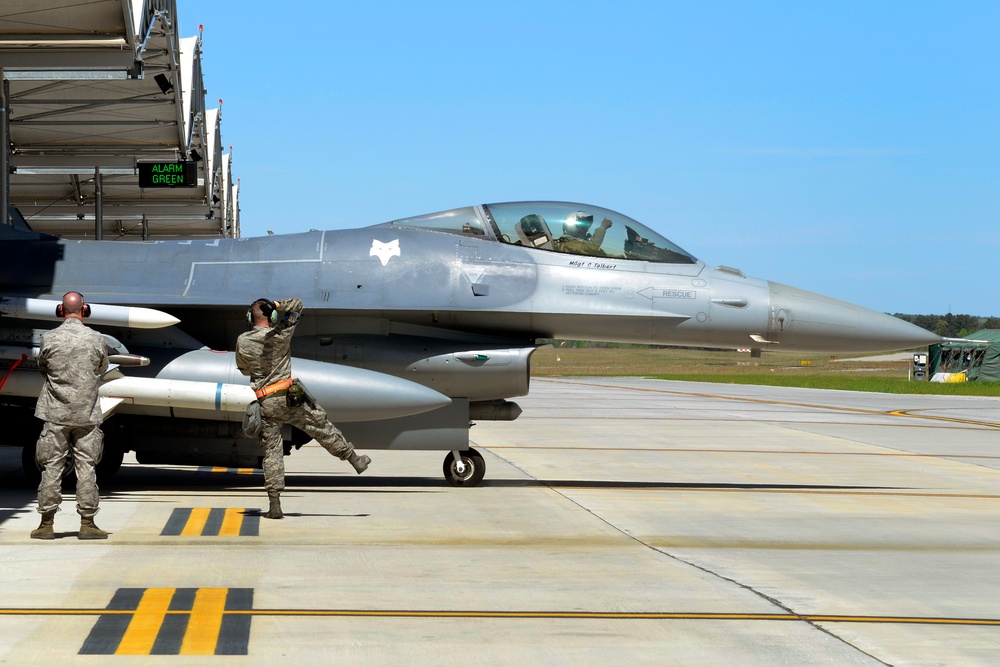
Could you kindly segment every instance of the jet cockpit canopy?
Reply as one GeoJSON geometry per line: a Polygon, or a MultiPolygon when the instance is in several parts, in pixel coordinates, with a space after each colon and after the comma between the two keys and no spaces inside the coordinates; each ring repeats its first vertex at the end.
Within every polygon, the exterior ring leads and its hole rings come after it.
{"type": "Polygon", "coordinates": [[[511,202],[461,208],[392,221],[390,225],[480,236],[494,236],[501,242],[560,253],[676,264],[697,264],[696,258],[653,230],[625,215],[604,208],[582,204],[562,202],[511,202]]]}
{"type": "Polygon", "coordinates": [[[696,264],[697,259],[664,237],[629,217],[607,209],[583,204],[560,202],[514,202],[484,205],[503,242],[564,253],[665,263],[696,264]]]}

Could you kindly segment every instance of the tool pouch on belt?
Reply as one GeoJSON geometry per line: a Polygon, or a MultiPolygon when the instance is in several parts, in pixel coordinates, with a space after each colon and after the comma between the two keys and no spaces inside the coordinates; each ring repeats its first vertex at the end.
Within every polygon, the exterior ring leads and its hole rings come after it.
{"type": "Polygon", "coordinates": [[[246,436],[252,438],[258,437],[262,429],[261,407],[258,401],[253,401],[248,404],[243,420],[242,425],[243,432],[246,436]]]}
{"type": "Polygon", "coordinates": [[[288,407],[294,408],[299,407],[307,401],[307,395],[303,386],[298,380],[294,380],[291,386],[287,389],[286,402],[288,407]]]}
{"type": "Polygon", "coordinates": [[[291,408],[299,407],[304,404],[308,404],[315,409],[316,405],[315,400],[302,383],[298,379],[294,379],[287,390],[286,399],[286,404],[291,408]]]}

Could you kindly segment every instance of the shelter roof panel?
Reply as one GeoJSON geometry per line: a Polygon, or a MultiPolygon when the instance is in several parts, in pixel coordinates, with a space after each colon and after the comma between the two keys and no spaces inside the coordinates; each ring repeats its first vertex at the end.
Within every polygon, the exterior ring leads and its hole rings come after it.
{"type": "Polygon", "coordinates": [[[182,40],[177,36],[176,0],[6,0],[0,4],[0,69],[9,88],[8,163],[13,170],[5,200],[18,207],[35,230],[75,238],[94,238],[98,217],[109,230],[121,232],[140,219],[149,238],[181,236],[237,236],[238,209],[233,210],[234,195],[219,196],[219,187],[226,187],[216,151],[206,147],[208,132],[201,65],[201,36],[182,40]],[[138,187],[138,164],[147,160],[197,160],[198,178],[197,187],[152,189],[138,187]],[[99,216],[95,205],[99,199],[104,205],[99,216]]]}
{"type": "Polygon", "coordinates": [[[64,0],[5,0],[0,7],[0,33],[7,38],[35,38],[40,42],[50,41],[72,37],[85,37],[90,38],[107,37],[127,40],[134,33],[128,0],[75,0],[71,3],[64,0]]]}

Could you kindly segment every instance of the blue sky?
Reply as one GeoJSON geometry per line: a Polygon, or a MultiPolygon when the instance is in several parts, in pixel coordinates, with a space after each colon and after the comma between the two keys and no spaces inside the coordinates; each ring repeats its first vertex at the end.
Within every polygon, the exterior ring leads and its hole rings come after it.
{"type": "Polygon", "coordinates": [[[471,204],[534,199],[578,201],[614,209],[642,221],[706,262],[738,267],[744,272],[889,312],[1000,314],[1000,2],[586,2],[357,2],[178,0],[181,36],[194,36],[202,23],[207,100],[223,99],[223,144],[233,146],[234,175],[240,178],[243,235],[354,227],[471,204]]]}

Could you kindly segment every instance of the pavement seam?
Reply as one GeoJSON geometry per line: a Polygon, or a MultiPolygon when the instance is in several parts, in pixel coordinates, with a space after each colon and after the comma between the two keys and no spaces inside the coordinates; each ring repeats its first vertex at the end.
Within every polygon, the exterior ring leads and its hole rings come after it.
{"type": "Polygon", "coordinates": [[[798,613],[780,601],[748,585],[690,561],[681,558],[662,549],[649,544],[608,520],[556,488],[537,478],[523,468],[512,461],[482,446],[477,444],[481,449],[485,449],[542,486],[555,493],[567,501],[578,507],[623,536],[648,549],[661,555],[732,584],[761,598],[817,630],[846,645],[881,664],[891,667],[891,664],[880,659],[809,618],[798,613]]]}

